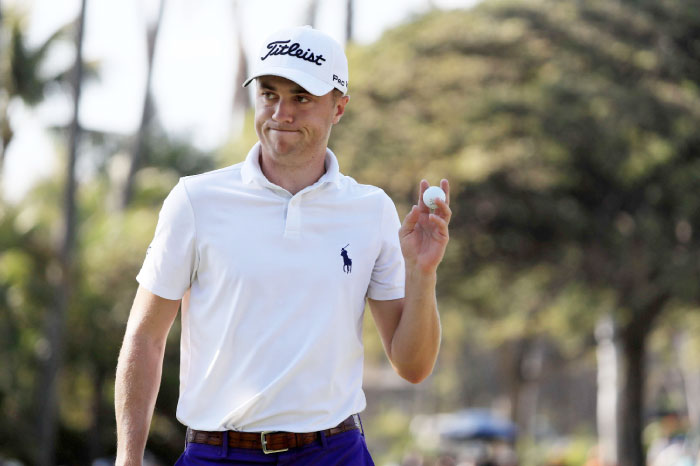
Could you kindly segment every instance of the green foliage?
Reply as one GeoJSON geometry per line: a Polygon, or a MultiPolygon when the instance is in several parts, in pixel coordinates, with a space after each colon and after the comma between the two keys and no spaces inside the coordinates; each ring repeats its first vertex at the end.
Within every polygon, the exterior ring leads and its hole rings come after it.
{"type": "MultiPolygon", "coordinates": [[[[700,174],[699,139],[694,130],[700,120],[700,97],[697,77],[678,72],[679,63],[695,60],[690,51],[668,42],[668,29],[645,9],[619,2],[490,1],[471,11],[436,13],[386,34],[377,44],[349,51],[354,74],[350,106],[332,138],[332,146],[342,155],[344,168],[359,180],[384,186],[404,208],[414,200],[418,180],[423,176],[435,184],[443,175],[451,179],[453,207],[452,244],[460,253],[448,255],[444,266],[451,286],[443,289],[450,298],[472,303],[475,284],[469,276],[489,273],[485,280],[508,306],[493,300],[481,309],[504,313],[527,307],[524,296],[537,294],[544,288],[553,288],[538,308],[552,307],[573,279],[594,294],[614,293],[617,307],[641,308],[655,295],[667,293],[689,301],[698,298],[696,251],[699,243],[691,225],[700,225],[698,197],[688,195],[700,174]],[[545,272],[548,278],[532,280],[531,268],[545,272]],[[501,294],[505,284],[519,300],[501,294]],[[517,289],[526,280],[532,292],[517,289]]],[[[555,306],[570,317],[577,307],[590,315],[590,306],[555,306]]],[[[677,2],[668,7],[669,14],[683,2],[677,2]]]]}
{"type": "MultiPolygon", "coordinates": [[[[404,214],[415,200],[418,181],[423,177],[435,185],[442,176],[450,179],[452,204],[451,243],[439,273],[439,292],[445,335],[437,379],[439,384],[462,392],[450,397],[456,407],[474,400],[470,387],[479,385],[468,376],[454,377],[441,371],[469,371],[478,360],[476,347],[489,347],[506,358],[500,377],[492,380],[492,403],[499,394],[514,399],[513,391],[528,378],[521,350],[540,340],[556,343],[548,358],[560,363],[582,354],[593,345],[593,327],[601,314],[612,313],[629,342],[643,344],[646,333],[672,303],[696,303],[699,297],[700,197],[692,195],[700,178],[700,140],[695,129],[700,125],[699,14],[691,1],[644,2],[597,0],[584,2],[493,0],[468,11],[436,12],[387,33],[376,44],[349,50],[352,79],[350,104],[342,121],[332,134],[331,147],[340,155],[343,169],[361,182],[376,184],[388,190],[404,214]]],[[[563,410],[552,407],[554,418],[563,410]]],[[[477,374],[490,377],[484,368],[477,374]]]]}
{"type": "MultiPolygon", "coordinates": [[[[213,167],[212,159],[184,143],[161,136],[149,139],[147,147],[151,165],[137,172],[133,204],[125,211],[115,211],[110,205],[111,196],[118,187],[109,176],[108,163],[95,163],[98,169],[95,177],[82,185],[78,193],[79,217],[75,263],[74,290],[67,317],[68,339],[60,392],[59,461],[68,464],[87,464],[92,453],[104,456],[114,453],[115,444],[113,410],[114,371],[129,312],[137,285],[135,279],[154,231],[160,207],[165,197],[181,176],[213,167]]],[[[28,464],[33,462],[36,395],[40,364],[49,349],[43,333],[44,320],[54,298],[61,271],[58,262],[56,244],[60,223],[60,203],[46,201],[61,198],[60,188],[50,180],[33,189],[18,206],[0,204],[0,353],[5,361],[4,370],[0,372],[0,412],[4,420],[0,425],[0,437],[7,440],[0,447],[0,455],[17,458],[28,464]]],[[[149,448],[161,458],[174,462],[182,443],[182,428],[173,417],[178,394],[179,322],[168,337],[163,375],[163,385],[158,398],[149,448]]]]}
{"type": "Polygon", "coordinates": [[[519,458],[522,465],[544,465],[573,466],[586,465],[587,461],[596,458],[596,438],[590,434],[578,433],[569,440],[561,440],[551,445],[541,445],[526,442],[519,450],[519,458]]]}
{"type": "Polygon", "coordinates": [[[409,428],[411,419],[409,415],[404,411],[397,409],[389,409],[379,415],[372,418],[370,422],[364,424],[368,432],[372,433],[371,438],[367,439],[369,450],[377,464],[399,464],[403,459],[407,451],[415,449],[409,428]]]}
{"type": "MultiPolygon", "coordinates": [[[[53,32],[44,42],[33,48],[29,47],[26,40],[26,15],[18,8],[3,10],[2,23],[0,27],[0,169],[2,166],[2,155],[14,136],[8,113],[9,102],[13,99],[21,99],[27,106],[35,106],[42,102],[49,94],[61,89],[68,90],[70,81],[71,69],[61,69],[49,75],[46,71],[46,64],[50,53],[58,43],[72,41],[73,24],[68,24],[53,32]]],[[[87,79],[97,79],[98,63],[85,63],[83,76],[87,79]]]]}
{"type": "Polygon", "coordinates": [[[42,101],[48,84],[59,81],[60,75],[48,78],[41,75],[41,67],[45,61],[49,51],[56,42],[67,38],[71,30],[71,26],[66,26],[56,31],[42,44],[34,50],[28,48],[25,42],[25,36],[20,19],[9,25],[11,29],[11,36],[9,48],[11,64],[10,68],[11,78],[9,82],[10,88],[10,93],[19,96],[29,105],[35,105],[42,101]]]}
{"type": "Polygon", "coordinates": [[[47,346],[41,330],[43,310],[52,302],[53,295],[49,282],[56,279],[57,266],[40,230],[45,225],[38,219],[29,217],[33,213],[0,204],[1,217],[0,232],[0,316],[0,352],[3,356],[3,369],[0,373],[0,413],[4,420],[0,425],[0,436],[16,449],[19,458],[29,462],[32,421],[34,417],[35,393],[39,361],[46,356],[47,346]]]}
{"type": "MultiPolygon", "coordinates": [[[[146,166],[165,170],[174,171],[181,176],[187,176],[201,173],[215,169],[214,161],[210,154],[201,151],[194,148],[191,144],[184,140],[167,135],[162,129],[158,128],[152,131],[146,141],[145,154],[146,166]]],[[[147,187],[148,183],[144,183],[144,187],[147,187]]]]}

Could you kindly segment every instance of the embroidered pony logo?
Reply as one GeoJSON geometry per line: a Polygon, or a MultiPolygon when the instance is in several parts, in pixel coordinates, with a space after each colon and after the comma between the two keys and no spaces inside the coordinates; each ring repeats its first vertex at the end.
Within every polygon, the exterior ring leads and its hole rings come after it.
{"type": "Polygon", "coordinates": [[[349,245],[348,243],[345,247],[341,248],[341,252],[340,254],[343,258],[343,271],[346,273],[351,273],[352,265],[352,261],[349,257],[346,249],[349,245]]]}

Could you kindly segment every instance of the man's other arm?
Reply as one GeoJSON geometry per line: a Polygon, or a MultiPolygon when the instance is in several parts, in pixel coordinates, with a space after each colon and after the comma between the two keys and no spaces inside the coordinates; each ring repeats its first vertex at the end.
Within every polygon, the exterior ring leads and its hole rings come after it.
{"type": "Polygon", "coordinates": [[[160,297],[139,286],[130,314],[117,366],[115,390],[115,406],[117,426],[117,454],[116,465],[141,465],[152,416],[160,383],[166,338],[178,311],[180,300],[169,300],[160,297]]]}
{"type": "Polygon", "coordinates": [[[421,180],[418,201],[406,217],[399,231],[400,243],[406,266],[405,298],[383,301],[368,299],[370,308],[388,357],[398,374],[412,383],[419,383],[431,374],[436,361],[440,345],[441,331],[435,289],[437,278],[437,269],[444,255],[449,238],[448,226],[452,214],[449,204],[449,182],[444,178],[439,185],[446,194],[446,201],[436,200],[437,207],[433,212],[423,203],[422,196],[429,183],[425,180],[421,180]]]}
{"type": "Polygon", "coordinates": [[[383,301],[369,299],[369,305],[386,353],[396,372],[403,378],[412,383],[419,383],[430,375],[436,362],[441,338],[441,329],[435,294],[435,286],[436,278],[434,274],[407,276],[406,298],[383,301]]]}

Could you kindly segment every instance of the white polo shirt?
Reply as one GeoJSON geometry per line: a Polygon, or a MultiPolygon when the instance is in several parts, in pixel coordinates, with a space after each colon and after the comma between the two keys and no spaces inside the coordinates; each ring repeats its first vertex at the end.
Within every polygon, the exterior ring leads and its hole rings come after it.
{"type": "Polygon", "coordinates": [[[332,427],[351,414],[364,410],[366,403],[361,386],[363,363],[362,322],[366,296],[380,301],[404,297],[404,264],[398,239],[399,219],[393,202],[381,189],[363,184],[339,173],[337,158],[329,149],[326,154],[326,173],[315,183],[294,195],[267,180],[259,167],[259,142],[242,163],[204,174],[182,178],[165,200],[155,233],[137,280],[152,293],[171,300],[183,298],[180,381],[180,396],[176,415],[183,424],[197,430],[282,431],[309,432],[332,427]]]}

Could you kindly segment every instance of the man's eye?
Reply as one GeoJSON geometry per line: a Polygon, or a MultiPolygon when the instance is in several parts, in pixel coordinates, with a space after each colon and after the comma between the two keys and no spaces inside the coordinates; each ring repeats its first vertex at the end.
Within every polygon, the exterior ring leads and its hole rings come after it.
{"type": "Polygon", "coordinates": [[[310,99],[306,96],[299,95],[298,97],[297,95],[297,101],[301,103],[305,103],[310,101],[310,99]]]}
{"type": "Polygon", "coordinates": [[[270,100],[274,98],[274,94],[270,92],[262,92],[261,94],[265,100],[270,100]]]}

